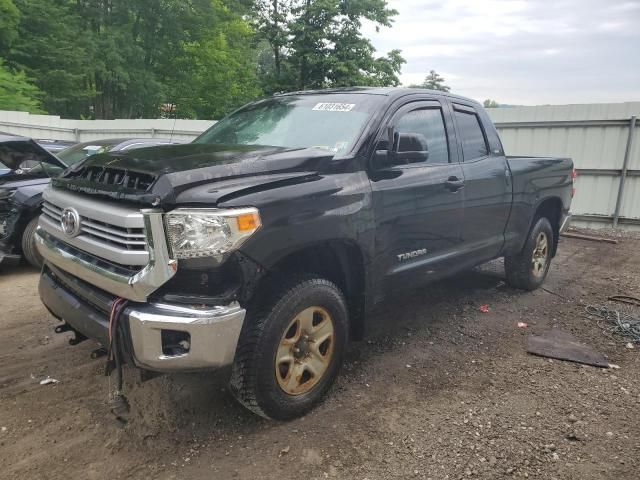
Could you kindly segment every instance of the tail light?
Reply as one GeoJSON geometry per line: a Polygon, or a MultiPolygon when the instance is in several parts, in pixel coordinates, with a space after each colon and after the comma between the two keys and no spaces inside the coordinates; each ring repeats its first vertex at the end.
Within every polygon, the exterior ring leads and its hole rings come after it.
{"type": "Polygon", "coordinates": [[[575,185],[575,181],[577,177],[577,171],[575,167],[574,167],[572,171],[572,195],[571,193],[572,199],[575,195],[576,191],[575,185]]]}

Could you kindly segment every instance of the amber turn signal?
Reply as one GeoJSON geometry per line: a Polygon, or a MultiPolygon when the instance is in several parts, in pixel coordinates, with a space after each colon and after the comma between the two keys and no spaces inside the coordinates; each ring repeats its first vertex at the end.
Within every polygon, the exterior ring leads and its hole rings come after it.
{"type": "Polygon", "coordinates": [[[239,231],[251,231],[255,230],[260,227],[260,219],[258,213],[246,213],[236,217],[237,225],[239,231]]]}

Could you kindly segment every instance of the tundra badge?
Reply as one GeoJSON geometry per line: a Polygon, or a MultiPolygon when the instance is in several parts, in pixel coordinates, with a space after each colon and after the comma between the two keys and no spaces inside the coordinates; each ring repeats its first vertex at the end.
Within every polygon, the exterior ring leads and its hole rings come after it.
{"type": "Polygon", "coordinates": [[[397,255],[399,261],[403,261],[406,260],[420,256],[426,255],[427,253],[427,249],[418,249],[420,250],[410,251],[412,252],[402,253],[397,255]]]}

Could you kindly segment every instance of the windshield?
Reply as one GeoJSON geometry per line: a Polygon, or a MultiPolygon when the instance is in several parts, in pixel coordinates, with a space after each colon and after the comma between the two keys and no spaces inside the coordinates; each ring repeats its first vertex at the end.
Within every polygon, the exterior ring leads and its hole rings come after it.
{"type": "Polygon", "coordinates": [[[320,95],[287,95],[250,104],[220,121],[196,139],[194,143],[273,146],[289,148],[302,148],[313,147],[325,149],[335,153],[344,153],[350,149],[376,107],[383,101],[384,97],[370,94],[324,94],[320,95]]]}
{"type": "Polygon", "coordinates": [[[73,165],[91,155],[110,151],[114,146],[122,142],[121,140],[116,141],[110,140],[107,141],[103,140],[96,140],[96,141],[81,143],[65,149],[62,151],[56,154],[67,166],[73,165]]]}

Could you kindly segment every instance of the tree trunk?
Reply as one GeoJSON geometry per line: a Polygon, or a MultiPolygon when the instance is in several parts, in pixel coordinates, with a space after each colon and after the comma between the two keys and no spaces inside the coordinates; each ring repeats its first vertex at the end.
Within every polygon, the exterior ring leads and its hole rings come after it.
{"type": "Polygon", "coordinates": [[[280,48],[278,36],[279,20],[279,9],[278,0],[272,0],[274,19],[273,27],[274,27],[275,36],[273,45],[275,68],[275,73],[276,79],[279,83],[281,73],[281,69],[280,48]]]}

